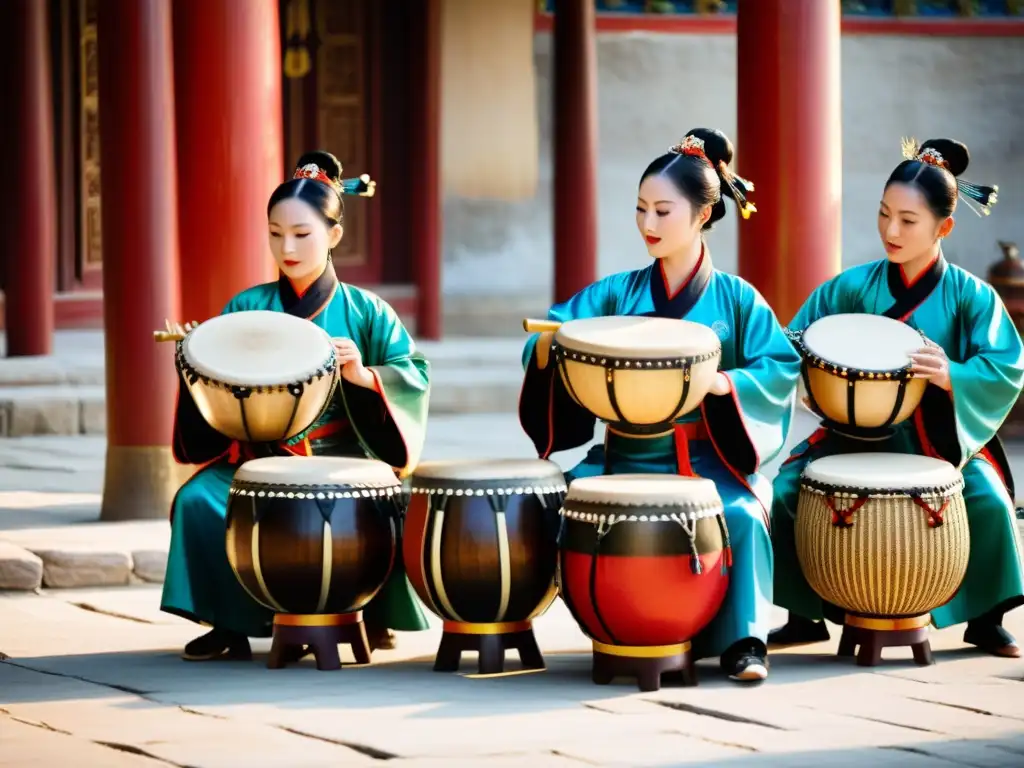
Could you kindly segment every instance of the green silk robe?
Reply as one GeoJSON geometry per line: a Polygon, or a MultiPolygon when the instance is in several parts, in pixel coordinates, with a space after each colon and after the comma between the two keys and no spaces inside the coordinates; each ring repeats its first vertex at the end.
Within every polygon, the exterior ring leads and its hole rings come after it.
{"type": "MultiPolygon", "coordinates": [[[[358,344],[364,364],[376,377],[375,390],[342,381],[324,414],[306,431],[273,449],[276,454],[353,456],[383,460],[403,476],[414,470],[422,451],[429,398],[429,364],[418,351],[394,310],[376,295],[338,281],[332,266],[299,298],[286,278],[256,286],[233,297],[223,313],[251,310],[284,312],[309,319],[335,337],[348,337],[358,344]]],[[[271,636],[273,612],[254,601],[238,582],[228,562],[225,547],[226,514],[229,488],[238,465],[254,454],[251,448],[234,442],[214,430],[202,418],[180,375],[173,445],[175,457],[180,463],[205,465],[178,491],[172,506],[172,535],[161,605],[163,611],[254,638],[271,636]]],[[[364,610],[364,619],[369,625],[408,631],[425,629],[429,626],[403,569],[400,540],[390,579],[364,610]]]]}
{"type": "Polygon", "coordinates": [[[907,323],[944,349],[950,362],[951,394],[930,385],[914,417],[896,426],[888,439],[871,442],[846,438],[823,428],[795,448],[775,479],[771,534],[775,551],[775,600],[778,605],[808,619],[822,619],[824,605],[805,580],[796,555],[794,526],[801,473],[808,462],[830,454],[875,451],[914,453],[944,459],[963,472],[971,542],[968,570],[960,590],[950,602],[931,613],[935,626],[941,628],[970,620],[994,609],[1008,610],[1024,603],[1024,580],[1013,498],[1013,479],[996,433],[1024,386],[1024,345],[1001,300],[989,284],[940,257],[914,281],[907,281],[901,267],[885,259],[854,267],[816,288],[789,326],[797,332],[823,316],[842,313],[882,314],[907,323]]]}
{"type": "MultiPolygon", "coordinates": [[[[706,249],[687,282],[670,295],[660,260],[643,269],[611,275],[591,285],[566,302],[550,308],[548,319],[559,321],[612,315],[680,318],[712,328],[722,343],[721,367],[733,387],[728,395],[707,395],[700,408],[678,419],[674,435],[656,438],[632,438],[608,431],[605,444],[593,447],[583,461],[565,474],[567,479],[604,474],[645,473],[696,475],[714,480],[722,500],[733,554],[727,596],[715,619],[692,641],[696,657],[718,657],[734,643],[751,638],[766,642],[772,607],[772,550],[767,526],[772,487],[758,470],[783,448],[791,422],[800,360],[767,303],[751,285],[737,276],[715,270],[706,249]]],[[[597,419],[571,399],[552,362],[538,370],[535,352],[538,335],[532,335],[524,346],[523,361],[526,370],[519,408],[521,424],[542,458],[592,441],[597,419]]],[[[596,638],[606,643],[614,638],[596,638]]]]}

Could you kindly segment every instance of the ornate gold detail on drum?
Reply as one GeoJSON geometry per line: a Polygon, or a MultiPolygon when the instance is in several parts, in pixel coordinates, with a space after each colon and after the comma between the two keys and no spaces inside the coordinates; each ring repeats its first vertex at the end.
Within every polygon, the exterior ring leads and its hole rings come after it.
{"type": "Polygon", "coordinates": [[[314,627],[337,627],[360,623],[363,619],[363,611],[357,611],[352,613],[344,614],[276,614],[273,622],[275,626],[314,627]]]}
{"type": "Polygon", "coordinates": [[[970,541],[962,478],[949,466],[956,479],[946,484],[931,487],[888,489],[823,483],[805,475],[801,482],[795,531],[797,554],[806,579],[813,590],[825,600],[849,612],[872,617],[912,617],[926,614],[949,601],[955,595],[966,573],[970,541]]]}
{"type": "Polygon", "coordinates": [[[592,643],[594,652],[607,655],[631,658],[657,658],[673,656],[689,652],[692,644],[688,641],[682,643],[656,646],[624,646],[607,644],[594,640],[592,643]]]}
{"type": "Polygon", "coordinates": [[[443,621],[443,631],[447,633],[477,635],[495,635],[529,631],[532,627],[532,623],[527,621],[478,623],[443,621]]]}

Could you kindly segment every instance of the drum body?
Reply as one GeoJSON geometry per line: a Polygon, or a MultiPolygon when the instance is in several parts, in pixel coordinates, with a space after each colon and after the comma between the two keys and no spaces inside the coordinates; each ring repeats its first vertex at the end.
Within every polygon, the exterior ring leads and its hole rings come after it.
{"type": "Polygon", "coordinates": [[[675,420],[698,407],[714,382],[721,356],[721,344],[713,330],[700,324],[682,320],[651,317],[613,316],[574,320],[561,325],[554,338],[554,358],[564,385],[572,398],[596,417],[627,433],[642,433],[663,430],[675,420]]]}
{"type": "Polygon", "coordinates": [[[731,556],[722,502],[712,480],[654,474],[605,476],[576,479],[570,486],[563,507],[563,527],[560,545],[560,593],[583,632],[598,644],[613,646],[664,646],[688,642],[714,618],[723,602],[728,585],[731,556]]]}
{"type": "Polygon", "coordinates": [[[449,624],[503,624],[528,622],[546,610],[557,594],[554,584],[557,556],[558,509],[565,492],[564,475],[555,463],[543,460],[497,460],[479,461],[422,462],[411,476],[411,494],[403,538],[404,564],[412,586],[429,609],[449,624]]]}
{"type": "Polygon", "coordinates": [[[949,601],[956,593],[966,573],[970,542],[962,476],[953,466],[941,460],[908,454],[869,453],[829,456],[809,463],[802,476],[795,530],[798,558],[807,581],[819,596],[855,615],[888,618],[921,616],[949,601]]]}
{"type": "Polygon", "coordinates": [[[217,431],[233,439],[248,442],[271,442],[291,439],[311,426],[327,407],[337,383],[337,369],[333,345],[327,332],[308,320],[277,312],[254,310],[226,314],[208,320],[192,330],[177,344],[176,365],[204,419],[217,431]]]}
{"type": "Polygon", "coordinates": [[[327,457],[270,457],[248,461],[240,467],[230,488],[226,543],[228,559],[240,583],[257,602],[280,614],[343,614],[361,610],[385,584],[397,553],[397,529],[404,504],[403,489],[389,466],[374,460],[327,457]]]}
{"type": "Polygon", "coordinates": [[[821,318],[813,323],[802,333],[786,332],[799,346],[803,359],[803,382],[814,410],[834,425],[844,425],[857,430],[883,430],[905,421],[920,404],[928,381],[912,376],[910,354],[926,345],[922,334],[904,323],[883,316],[866,314],[839,314],[821,318]]]}

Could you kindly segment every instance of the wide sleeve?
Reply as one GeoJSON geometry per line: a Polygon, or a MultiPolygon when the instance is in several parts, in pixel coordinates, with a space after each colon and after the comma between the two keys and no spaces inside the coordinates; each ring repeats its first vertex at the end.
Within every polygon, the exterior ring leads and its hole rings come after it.
{"type": "Polygon", "coordinates": [[[784,446],[790,427],[801,360],[766,301],[750,285],[743,285],[739,292],[737,318],[738,335],[734,353],[737,367],[723,371],[732,386],[728,395],[707,395],[701,405],[703,417],[716,451],[725,462],[742,476],[756,472],[763,463],[772,459],[784,446]]]}
{"type": "MultiPolygon", "coordinates": [[[[178,369],[179,384],[172,436],[172,450],[175,460],[182,464],[204,464],[218,458],[227,452],[234,441],[211,427],[201,413],[190,392],[185,372],[178,369]]],[[[226,314],[247,309],[243,296],[239,295],[228,302],[221,314],[226,314]]]]}
{"type": "MultiPolygon", "coordinates": [[[[596,417],[576,403],[569,394],[551,357],[544,368],[539,367],[535,348],[542,334],[533,334],[527,339],[523,352],[524,377],[518,405],[521,426],[533,443],[540,458],[547,458],[553,453],[578,447],[593,439],[596,417]]],[[[547,315],[548,320],[559,322],[615,314],[617,276],[610,276],[588,286],[565,302],[552,306],[547,315]]]]}
{"type": "Polygon", "coordinates": [[[390,465],[404,477],[414,470],[422,454],[424,444],[430,391],[429,362],[416,350],[414,341],[391,306],[379,298],[369,301],[363,313],[367,327],[364,336],[363,362],[374,377],[374,388],[363,387],[341,379],[339,387],[349,421],[364,449],[369,455],[390,465]]]}
{"type": "Polygon", "coordinates": [[[1024,345],[1000,298],[990,286],[978,280],[966,281],[959,300],[960,350],[948,350],[951,390],[947,392],[933,385],[927,386],[916,420],[927,441],[940,457],[960,468],[993,438],[1024,387],[1024,345]]]}

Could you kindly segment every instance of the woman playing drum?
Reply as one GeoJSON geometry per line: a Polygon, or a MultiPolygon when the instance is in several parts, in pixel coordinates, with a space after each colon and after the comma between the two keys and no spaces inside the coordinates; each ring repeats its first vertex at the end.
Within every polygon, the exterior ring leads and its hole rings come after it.
{"type": "Polygon", "coordinates": [[[775,602],[790,611],[788,623],[770,634],[773,645],[809,643],[829,638],[822,616],[841,622],[810,588],[802,573],[795,549],[794,523],[801,473],[809,461],[826,455],[874,450],[927,455],[945,460],[963,472],[970,537],[970,557],[967,574],[958,593],[949,603],[931,613],[935,626],[940,628],[967,621],[964,641],[992,654],[1015,657],[1021,654],[1012,636],[1001,626],[1003,613],[1024,603],[1024,580],[1012,498],[1014,481],[995,433],[1020,393],[1024,377],[1024,346],[999,297],[988,284],[942,258],[941,240],[952,232],[958,196],[969,206],[985,214],[996,201],[996,189],[958,181],[970,161],[966,146],[958,141],[939,139],[923,143],[904,142],[904,157],[887,180],[878,214],[878,231],[888,258],[851,268],[816,289],[792,321],[791,328],[800,332],[822,317],[843,313],[868,313],[903,321],[926,337],[920,349],[911,355],[913,375],[929,381],[914,417],[895,425],[883,440],[862,441],[822,428],[795,449],[774,482],[772,536],[776,555],[775,602]]]}
{"type": "MultiPolygon", "coordinates": [[[[650,316],[683,319],[712,328],[721,343],[721,368],[701,406],[679,419],[664,437],[631,437],[608,429],[605,446],[594,446],[583,462],[567,473],[568,479],[605,474],[656,473],[694,475],[714,480],[723,501],[734,557],[727,596],[719,614],[693,641],[696,657],[720,657],[721,666],[736,680],[759,680],[767,677],[766,638],[771,607],[772,553],[767,527],[769,483],[757,473],[762,462],[770,460],[783,446],[789,427],[800,361],[767,303],[748,282],[715,269],[702,234],[725,215],[724,195],[733,198],[745,219],[753,209],[744,194],[753,187],[728,169],[734,151],[728,138],[718,130],[692,129],[684,140],[653,161],[640,178],[635,221],[654,261],[649,267],[604,278],[549,311],[548,319],[559,322],[613,315],[650,316]]],[[[573,401],[548,359],[551,334],[532,335],[524,351],[525,378],[520,403],[520,422],[542,456],[582,445],[592,440],[596,419],[573,401]]]]}
{"type": "MultiPolygon", "coordinates": [[[[340,376],[339,388],[320,418],[308,429],[273,449],[282,454],[368,457],[382,460],[404,475],[417,464],[422,447],[429,397],[428,365],[392,308],[374,294],[337,281],[330,252],[342,240],[343,194],[363,194],[369,189],[365,180],[341,181],[341,164],[327,152],[311,152],[301,157],[295,175],[272,192],[268,206],[269,244],[281,275],[277,282],[258,285],[233,297],[223,313],[265,309],[311,320],[333,337],[340,376]]],[[[161,609],[212,626],[212,630],[186,645],[184,659],[249,658],[248,637],[270,637],[273,614],[250,598],[233,574],[225,552],[225,518],[231,481],[239,464],[252,456],[251,445],[231,441],[206,424],[181,376],[173,446],[178,462],[206,465],[179,490],[173,505],[171,542],[161,609]]],[[[412,631],[429,626],[400,566],[363,613],[372,647],[389,647],[393,639],[389,628],[412,631]]]]}

